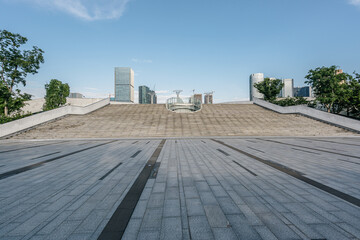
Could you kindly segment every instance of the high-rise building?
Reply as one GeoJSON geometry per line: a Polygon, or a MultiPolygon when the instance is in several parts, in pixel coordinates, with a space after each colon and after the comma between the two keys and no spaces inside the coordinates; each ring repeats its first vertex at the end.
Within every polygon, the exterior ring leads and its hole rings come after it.
{"type": "Polygon", "coordinates": [[[305,86],[303,87],[294,87],[294,97],[312,97],[312,93],[311,88],[310,86],[305,86]]]}
{"type": "Polygon", "coordinates": [[[155,91],[149,89],[149,87],[145,86],[139,86],[139,104],[156,104],[157,102],[157,97],[155,91]]]}
{"type": "Polygon", "coordinates": [[[150,99],[148,94],[150,90],[149,87],[145,86],[139,86],[139,104],[148,104],[150,103],[150,99]]]}
{"type": "Polygon", "coordinates": [[[202,94],[195,94],[193,95],[194,101],[194,102],[198,102],[202,103],[202,94]]]}
{"type": "Polygon", "coordinates": [[[204,104],[213,104],[213,93],[206,93],[204,96],[204,104]]]}
{"type": "Polygon", "coordinates": [[[284,84],[281,92],[282,94],[280,95],[284,98],[289,97],[293,97],[294,95],[293,93],[294,83],[293,79],[283,79],[283,84],[284,84]]]}
{"type": "Polygon", "coordinates": [[[115,67],[115,101],[124,102],[134,102],[134,72],[131,68],[127,67],[115,67]]]}
{"type": "Polygon", "coordinates": [[[150,90],[148,94],[149,98],[150,104],[157,104],[157,96],[155,91],[151,90],[150,90]]]}
{"type": "Polygon", "coordinates": [[[254,97],[257,98],[263,98],[263,94],[259,93],[257,89],[254,86],[255,83],[258,83],[264,81],[264,75],[265,74],[261,73],[250,74],[250,101],[252,101],[254,97]]]}

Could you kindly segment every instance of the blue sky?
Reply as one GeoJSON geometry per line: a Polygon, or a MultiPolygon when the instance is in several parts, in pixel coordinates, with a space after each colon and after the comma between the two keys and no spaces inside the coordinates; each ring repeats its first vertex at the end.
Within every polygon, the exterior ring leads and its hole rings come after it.
{"type": "Polygon", "coordinates": [[[296,86],[304,85],[304,77],[308,70],[320,66],[338,65],[348,73],[355,71],[360,72],[360,0],[170,0],[0,0],[0,28],[21,34],[29,39],[27,47],[35,45],[45,50],[45,61],[38,74],[29,77],[24,91],[39,97],[44,95],[44,84],[54,78],[69,83],[72,92],[79,92],[88,97],[104,97],[114,92],[114,67],[119,66],[132,67],[135,72],[135,90],[141,85],[155,86],[159,97],[162,102],[171,95],[173,89],[184,89],[183,95],[190,95],[193,89],[200,93],[215,91],[214,96],[216,102],[246,100],[249,96],[249,77],[251,73],[263,72],[266,76],[281,78],[294,78],[296,86]]]}

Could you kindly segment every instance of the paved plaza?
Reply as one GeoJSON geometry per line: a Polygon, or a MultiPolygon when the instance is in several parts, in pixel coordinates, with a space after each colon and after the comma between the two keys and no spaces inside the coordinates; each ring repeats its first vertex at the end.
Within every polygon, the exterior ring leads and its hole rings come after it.
{"type": "Polygon", "coordinates": [[[19,139],[48,139],[71,138],[124,138],[135,137],[139,138],[148,137],[183,137],[202,136],[206,137],[211,136],[335,136],[352,135],[352,133],[340,128],[327,124],[296,114],[279,114],[256,105],[252,104],[204,104],[201,111],[194,113],[176,113],[168,111],[164,104],[157,104],[153,105],[145,104],[127,104],[125,105],[110,105],[86,115],[76,115],[68,116],[59,120],[44,124],[12,137],[19,139]]]}
{"type": "Polygon", "coordinates": [[[37,141],[9,140],[0,142],[0,239],[120,239],[216,239],[339,239],[360,239],[360,137],[254,137],[214,138],[104,139],[37,141]]]}

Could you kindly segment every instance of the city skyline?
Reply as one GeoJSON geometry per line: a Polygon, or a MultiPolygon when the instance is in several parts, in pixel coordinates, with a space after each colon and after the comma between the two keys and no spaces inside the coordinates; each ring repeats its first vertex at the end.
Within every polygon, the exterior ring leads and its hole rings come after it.
{"type": "MultiPolygon", "coordinates": [[[[308,70],[323,66],[337,65],[346,72],[360,71],[358,63],[360,52],[359,40],[360,12],[359,1],[335,0],[309,1],[311,0],[285,2],[280,0],[263,2],[259,0],[248,2],[231,1],[224,3],[212,1],[206,4],[192,1],[173,2],[155,1],[150,2],[129,0],[105,1],[96,13],[94,10],[98,1],[92,1],[93,6],[80,0],[66,1],[18,0],[14,1],[0,0],[0,16],[1,28],[23,35],[29,39],[26,49],[36,45],[45,51],[45,62],[41,67],[38,74],[28,77],[27,86],[23,89],[38,98],[45,94],[44,84],[54,78],[69,83],[72,92],[78,92],[88,97],[106,97],[114,92],[113,81],[113,68],[117,66],[128,66],[135,70],[135,89],[141,85],[156,86],[159,103],[172,96],[172,89],[184,89],[183,96],[191,96],[193,88],[199,93],[215,91],[214,102],[221,102],[245,100],[249,99],[249,74],[263,72],[267,76],[273,76],[277,78],[294,78],[294,86],[303,86],[308,70]]],[[[138,94],[135,90],[135,102],[138,94]]]]}

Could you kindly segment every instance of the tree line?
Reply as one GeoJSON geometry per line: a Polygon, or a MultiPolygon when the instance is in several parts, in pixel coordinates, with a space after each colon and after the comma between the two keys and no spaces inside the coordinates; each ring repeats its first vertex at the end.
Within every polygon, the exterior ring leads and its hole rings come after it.
{"type": "MultiPolygon", "coordinates": [[[[329,67],[319,67],[315,69],[311,69],[305,77],[307,80],[304,82],[311,87],[316,99],[309,103],[313,106],[318,105],[322,106],[330,113],[335,113],[337,114],[345,110],[348,116],[351,114],[356,117],[360,117],[360,74],[356,73],[350,74],[339,71],[338,66],[331,66],[329,67]]],[[[264,95],[264,100],[280,105],[285,106],[302,104],[306,104],[308,101],[302,97],[288,98],[281,100],[276,100],[283,86],[282,80],[276,79],[265,78],[264,81],[254,84],[254,86],[258,91],[264,95]]]]}
{"type": "MultiPolygon", "coordinates": [[[[27,43],[28,39],[19,34],[10,32],[6,30],[0,30],[0,118],[5,120],[1,121],[2,123],[12,119],[21,117],[20,109],[24,106],[26,101],[31,99],[31,95],[26,93],[22,93],[19,88],[22,84],[25,88],[26,84],[26,77],[31,74],[32,75],[36,74],[40,68],[40,65],[44,63],[44,51],[36,46],[34,46],[29,50],[24,50],[24,45],[27,43]]],[[[56,108],[65,104],[66,102],[66,97],[69,95],[70,89],[68,84],[63,84],[60,80],[53,79],[47,84],[45,84],[46,95],[43,110],[48,110],[56,108]]]]}

